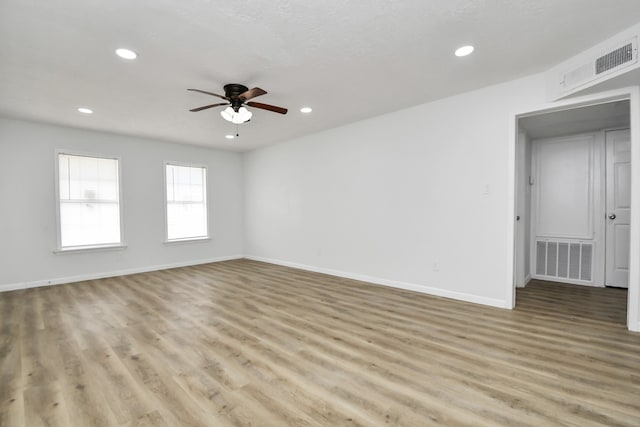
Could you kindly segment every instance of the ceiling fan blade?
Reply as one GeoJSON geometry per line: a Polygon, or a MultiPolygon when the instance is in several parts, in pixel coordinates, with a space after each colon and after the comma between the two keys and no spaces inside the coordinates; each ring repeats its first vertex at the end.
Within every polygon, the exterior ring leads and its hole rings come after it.
{"type": "Polygon", "coordinates": [[[238,95],[238,99],[239,98],[243,100],[246,101],[253,98],[266,94],[267,92],[260,88],[256,87],[253,88],[248,90],[238,95]]]}
{"type": "Polygon", "coordinates": [[[200,107],[189,110],[192,112],[196,112],[210,108],[219,106],[228,105],[230,104],[227,102],[223,103],[218,103],[200,107]]]}
{"type": "Polygon", "coordinates": [[[205,91],[197,89],[188,89],[186,90],[193,91],[194,91],[210,95],[218,97],[226,100],[230,100],[228,97],[221,95],[205,91]]]}
{"type": "Polygon", "coordinates": [[[282,114],[286,114],[288,110],[288,109],[281,107],[261,103],[253,102],[247,102],[246,104],[249,106],[256,108],[263,109],[282,114]]]}

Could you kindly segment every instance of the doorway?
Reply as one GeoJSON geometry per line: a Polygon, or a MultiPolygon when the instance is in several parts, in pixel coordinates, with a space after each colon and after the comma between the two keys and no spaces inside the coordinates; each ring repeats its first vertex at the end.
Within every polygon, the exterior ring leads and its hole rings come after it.
{"type": "Polygon", "coordinates": [[[517,306],[514,287],[523,287],[533,278],[600,287],[629,285],[627,311],[627,324],[630,330],[640,331],[638,315],[640,305],[638,275],[640,268],[640,241],[630,236],[638,234],[640,223],[640,209],[633,209],[632,204],[638,205],[638,200],[633,198],[631,188],[640,188],[640,176],[631,172],[632,157],[638,157],[640,149],[637,132],[638,120],[638,88],[632,88],[561,102],[514,116],[514,189],[515,193],[513,235],[513,276],[510,284],[513,306],[517,306]],[[578,217],[562,214],[563,210],[581,209],[578,217]]]}
{"type": "MultiPolygon", "coordinates": [[[[520,185],[518,198],[530,198],[528,209],[519,207],[518,214],[529,221],[527,225],[518,229],[530,244],[529,257],[520,262],[529,263],[530,278],[589,286],[614,286],[626,288],[628,280],[630,197],[630,154],[629,101],[618,102],[571,110],[571,114],[556,113],[568,119],[551,131],[547,123],[554,115],[541,115],[520,120],[522,130],[528,137],[523,143],[529,144],[530,158],[525,158],[528,175],[522,178],[530,191],[524,193],[520,185]],[[597,116],[601,118],[581,120],[597,116]]],[[[520,273],[516,284],[525,285],[527,278],[520,273]]]]}

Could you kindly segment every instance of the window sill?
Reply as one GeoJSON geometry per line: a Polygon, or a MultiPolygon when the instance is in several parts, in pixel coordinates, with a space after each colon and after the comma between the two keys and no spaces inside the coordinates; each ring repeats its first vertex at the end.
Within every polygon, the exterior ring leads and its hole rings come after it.
{"type": "Polygon", "coordinates": [[[54,254],[59,255],[69,254],[76,253],[97,252],[114,251],[125,250],[128,246],[125,244],[119,244],[115,245],[89,246],[83,246],[73,247],[62,249],[57,249],[53,251],[54,254]]]}
{"type": "Polygon", "coordinates": [[[209,236],[205,236],[207,237],[202,237],[186,238],[182,239],[166,240],[162,244],[167,245],[172,246],[170,245],[185,244],[191,243],[206,242],[211,241],[211,237],[209,236]]]}

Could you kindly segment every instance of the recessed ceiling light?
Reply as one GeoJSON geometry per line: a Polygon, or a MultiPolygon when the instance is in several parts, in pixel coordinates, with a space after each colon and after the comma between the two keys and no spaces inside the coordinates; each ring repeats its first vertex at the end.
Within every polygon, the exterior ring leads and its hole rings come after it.
{"type": "Polygon", "coordinates": [[[308,113],[312,112],[312,108],[310,107],[303,107],[299,110],[303,113],[308,113]]]}
{"type": "Polygon", "coordinates": [[[84,107],[79,107],[81,108],[77,108],[77,111],[84,114],[93,114],[93,111],[91,109],[84,107]]]}
{"type": "Polygon", "coordinates": [[[474,51],[474,47],[470,45],[466,45],[468,46],[463,46],[459,48],[455,51],[455,55],[459,57],[461,57],[466,56],[470,54],[474,51]]]}
{"type": "Polygon", "coordinates": [[[234,139],[235,137],[235,135],[229,134],[225,135],[225,138],[228,139],[234,139]]]}
{"type": "Polygon", "coordinates": [[[122,48],[120,48],[116,50],[116,54],[122,58],[130,60],[136,59],[137,55],[136,53],[128,49],[122,48]]]}

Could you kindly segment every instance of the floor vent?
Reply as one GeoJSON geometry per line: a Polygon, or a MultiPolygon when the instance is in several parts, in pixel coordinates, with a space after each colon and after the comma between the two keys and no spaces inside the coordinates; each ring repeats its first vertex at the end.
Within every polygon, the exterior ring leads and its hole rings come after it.
{"type": "Polygon", "coordinates": [[[591,282],[593,275],[593,244],[582,242],[540,240],[536,242],[536,275],[539,276],[562,278],[591,282]]]}

